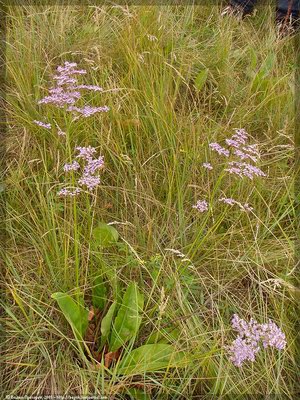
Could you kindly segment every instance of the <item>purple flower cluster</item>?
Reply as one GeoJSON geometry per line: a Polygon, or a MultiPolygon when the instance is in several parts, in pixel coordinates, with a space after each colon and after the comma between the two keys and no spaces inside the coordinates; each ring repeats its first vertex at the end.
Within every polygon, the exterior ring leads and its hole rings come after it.
{"type": "Polygon", "coordinates": [[[253,209],[248,203],[244,203],[244,205],[237,201],[232,198],[223,198],[225,197],[221,198],[220,197],[219,201],[229,205],[231,206],[236,205],[238,205],[241,210],[244,211],[248,212],[253,211],[253,209]]]}
{"type": "MultiPolygon", "coordinates": [[[[235,149],[234,152],[234,154],[240,158],[242,160],[246,159],[250,159],[254,162],[256,163],[258,161],[257,157],[254,156],[254,155],[247,153],[244,151],[238,149],[235,149]]],[[[244,148],[242,149],[244,150],[244,148]]]]}
{"type": "Polygon", "coordinates": [[[59,108],[67,107],[66,110],[71,112],[75,111],[85,117],[88,117],[96,113],[109,111],[108,106],[98,107],[85,106],[81,108],[73,105],[81,98],[81,94],[80,90],[82,89],[94,91],[103,91],[103,88],[96,85],[92,85],[78,84],[78,76],[86,74],[86,70],[82,69],[77,69],[77,64],[75,63],[65,62],[63,66],[57,66],[57,74],[53,76],[53,78],[57,85],[49,89],[49,95],[40,100],[37,104],[51,104],[59,108]]]}
{"type": "Polygon", "coordinates": [[[229,157],[230,153],[228,149],[226,149],[219,144],[217,143],[210,143],[209,146],[211,149],[217,151],[219,155],[223,155],[227,157],[229,157]]]}
{"type": "Polygon", "coordinates": [[[44,128],[49,129],[51,129],[51,124],[49,123],[45,123],[41,121],[36,120],[32,121],[37,125],[44,128]]]}
{"type": "Polygon", "coordinates": [[[62,109],[64,106],[73,104],[81,97],[81,93],[76,89],[77,80],[76,75],[81,75],[86,74],[86,70],[76,70],[77,64],[75,63],[65,62],[63,66],[57,66],[57,75],[54,75],[53,78],[56,82],[56,86],[49,89],[50,95],[45,97],[38,102],[38,104],[52,104],[62,109]]]}
{"type": "Polygon", "coordinates": [[[67,111],[74,111],[80,114],[85,118],[90,116],[96,113],[101,112],[107,112],[109,111],[109,107],[105,106],[101,107],[92,107],[87,105],[81,108],[74,106],[72,106],[68,107],[67,111]]]}
{"type": "Polygon", "coordinates": [[[89,146],[87,147],[77,147],[76,149],[78,152],[76,158],[84,162],[84,165],[81,166],[78,161],[75,160],[71,163],[65,164],[63,168],[65,172],[73,171],[77,171],[82,167],[82,174],[77,182],[79,186],[75,190],[71,191],[66,188],[61,189],[58,193],[58,195],[63,196],[73,196],[77,195],[82,191],[82,187],[86,187],[90,192],[100,184],[100,180],[99,176],[94,176],[98,171],[103,168],[104,164],[104,157],[100,156],[97,158],[93,158],[93,156],[96,152],[96,148],[89,146]]]}
{"type": "Polygon", "coordinates": [[[93,91],[103,91],[103,88],[100,87],[96,85],[79,85],[74,88],[79,89],[85,89],[93,91]]]}
{"type": "MultiPolygon", "coordinates": [[[[232,148],[232,153],[240,160],[249,160],[256,164],[260,156],[256,144],[247,145],[247,141],[249,137],[248,133],[243,129],[235,129],[235,133],[230,139],[226,139],[227,145],[232,148]]],[[[266,175],[261,169],[256,166],[249,163],[237,161],[233,161],[229,162],[229,168],[224,170],[230,173],[230,174],[234,174],[242,178],[247,177],[253,180],[254,176],[258,176],[265,177],[266,175]]]]}
{"type": "Polygon", "coordinates": [[[208,162],[204,163],[203,162],[202,166],[207,169],[210,170],[214,169],[212,168],[214,167],[210,164],[212,163],[206,163],[208,162]]]}
{"type": "Polygon", "coordinates": [[[235,134],[231,138],[224,140],[229,148],[229,149],[223,147],[218,143],[210,143],[209,146],[212,149],[218,152],[219,155],[223,155],[229,158],[230,152],[229,150],[231,147],[232,154],[239,158],[240,160],[244,160],[248,159],[256,163],[259,158],[259,153],[256,144],[250,145],[246,144],[249,137],[248,133],[243,129],[235,129],[235,134]]]}
{"type": "Polygon", "coordinates": [[[80,167],[79,163],[77,161],[73,161],[73,162],[69,164],[65,164],[63,168],[65,172],[71,171],[75,171],[79,169],[80,167]]]}
{"type": "Polygon", "coordinates": [[[60,190],[57,194],[62,197],[69,197],[67,196],[73,197],[78,195],[81,191],[81,189],[79,188],[75,188],[74,190],[70,190],[66,188],[64,188],[60,190]]]}
{"type": "Polygon", "coordinates": [[[192,206],[194,208],[198,210],[199,212],[203,212],[208,211],[209,207],[208,208],[208,204],[206,200],[198,200],[196,204],[192,206]]]}
{"type": "Polygon", "coordinates": [[[63,81],[68,78],[69,78],[70,75],[78,74],[83,75],[81,74],[86,74],[86,70],[80,69],[82,70],[77,70],[77,63],[73,62],[74,63],[66,62],[65,61],[64,66],[58,66],[57,69],[59,75],[55,76],[54,78],[60,81],[62,80],[63,81]]]}
{"type": "Polygon", "coordinates": [[[270,347],[274,347],[280,350],[284,349],[286,345],[286,340],[285,335],[280,329],[273,321],[269,320],[269,323],[260,325],[262,333],[263,347],[265,348],[270,347]]]}
{"type": "Polygon", "coordinates": [[[104,163],[104,159],[103,156],[98,157],[100,158],[93,159],[89,159],[85,167],[84,168],[84,175],[93,175],[97,172],[96,171],[103,167],[104,163]]]}
{"type": "Polygon", "coordinates": [[[253,180],[254,176],[258,176],[265,177],[266,175],[261,169],[251,164],[242,162],[233,161],[228,163],[229,166],[230,167],[224,170],[230,173],[237,175],[243,178],[244,176],[249,178],[249,179],[253,180]]]}
{"type": "Polygon", "coordinates": [[[235,129],[235,133],[230,139],[226,139],[226,143],[230,146],[232,146],[236,148],[238,148],[242,145],[245,145],[249,135],[248,134],[245,129],[241,128],[243,129],[235,129]]]}
{"type": "Polygon", "coordinates": [[[80,92],[71,90],[67,90],[67,88],[57,87],[56,87],[49,89],[49,91],[50,95],[45,97],[38,102],[38,104],[52,104],[60,108],[63,108],[64,106],[74,104],[81,96],[80,92]]]}
{"type": "MultiPolygon", "coordinates": [[[[77,63],[65,62],[64,65],[57,66],[56,73],[53,77],[56,85],[49,89],[49,95],[40,100],[37,104],[51,104],[59,108],[65,109],[65,111],[76,112],[75,120],[80,116],[87,117],[99,112],[109,112],[108,106],[98,107],[94,107],[87,105],[78,108],[75,104],[77,100],[81,99],[81,94],[80,90],[89,90],[97,92],[103,92],[102,88],[96,85],[78,84],[78,76],[85,75],[87,70],[77,68],[77,63]]],[[[96,149],[90,146],[85,147],[76,147],[78,153],[75,160],[70,163],[66,163],[63,167],[64,172],[82,173],[77,182],[77,186],[71,188],[65,187],[58,191],[58,196],[69,197],[77,196],[86,187],[90,192],[100,184],[100,178],[96,175],[104,165],[104,160],[103,156],[95,157],[96,149]]],[[[51,124],[35,120],[33,122],[39,126],[47,129],[51,129],[51,124]]],[[[60,136],[66,136],[66,133],[57,125],[58,130],[57,133],[60,136]]]]}
{"type": "Polygon", "coordinates": [[[90,146],[86,147],[76,147],[76,150],[80,153],[75,157],[77,158],[81,158],[87,161],[88,161],[92,159],[93,155],[96,151],[97,150],[93,147],[90,146]]]}
{"type": "MultiPolygon", "coordinates": [[[[226,139],[225,141],[228,148],[223,147],[218,142],[213,142],[209,144],[210,149],[217,152],[221,156],[229,157],[232,156],[236,158],[229,162],[225,171],[238,176],[242,178],[246,177],[253,180],[255,176],[265,177],[266,175],[260,168],[246,161],[252,161],[254,164],[258,162],[259,156],[258,148],[257,144],[247,144],[249,136],[245,129],[235,129],[235,133],[231,137],[226,139]]],[[[248,203],[242,204],[238,201],[231,198],[222,197],[218,201],[231,205],[238,205],[242,211],[252,211],[253,209],[248,203]]],[[[202,212],[209,210],[202,201],[192,207],[195,208],[202,212]]],[[[212,170],[213,166],[210,162],[206,162],[201,165],[208,170],[212,170]]]]}
{"type": "Polygon", "coordinates": [[[269,320],[269,322],[265,324],[260,324],[255,320],[251,318],[248,323],[235,314],[232,319],[232,328],[239,332],[237,337],[228,348],[229,354],[229,358],[236,367],[241,367],[245,361],[249,361],[254,362],[256,355],[260,349],[260,342],[262,341],[264,348],[271,347],[281,350],[285,348],[286,344],[285,335],[273,321],[269,320]]]}
{"type": "Polygon", "coordinates": [[[85,186],[87,187],[89,191],[91,191],[100,184],[100,178],[96,176],[85,174],[78,180],[79,185],[81,186],[85,186]]]}
{"type": "Polygon", "coordinates": [[[241,336],[239,336],[234,340],[232,344],[229,348],[229,350],[231,354],[229,358],[235,366],[240,367],[241,367],[244,362],[250,360],[248,361],[254,362],[256,354],[259,350],[260,349],[256,341],[250,342],[248,340],[244,339],[243,340],[241,336]]]}

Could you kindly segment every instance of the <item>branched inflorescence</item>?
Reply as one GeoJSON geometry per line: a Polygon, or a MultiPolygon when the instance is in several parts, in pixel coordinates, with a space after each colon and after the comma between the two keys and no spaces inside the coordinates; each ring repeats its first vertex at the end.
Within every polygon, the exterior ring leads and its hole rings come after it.
{"type": "Polygon", "coordinates": [[[196,209],[200,212],[203,212],[208,211],[209,207],[207,201],[205,200],[198,200],[196,204],[193,206],[192,207],[196,209]]]}
{"type": "Polygon", "coordinates": [[[45,123],[41,121],[36,120],[32,121],[37,125],[46,129],[51,129],[51,124],[49,123],[45,123]]]}
{"type": "Polygon", "coordinates": [[[245,361],[249,361],[254,362],[256,355],[260,350],[260,343],[262,342],[264,348],[271,347],[281,350],[285,348],[286,344],[285,335],[277,325],[273,321],[269,320],[269,322],[264,324],[260,324],[255,320],[251,318],[249,323],[247,322],[235,314],[232,319],[232,326],[238,333],[237,337],[227,349],[229,352],[229,358],[236,367],[241,367],[245,361]]]}
{"type": "MultiPolygon", "coordinates": [[[[260,156],[258,151],[257,144],[247,144],[249,136],[245,129],[235,129],[235,134],[225,140],[227,148],[223,147],[218,142],[213,142],[208,145],[210,149],[218,153],[218,155],[223,156],[227,158],[231,158],[224,171],[239,177],[240,178],[248,178],[252,181],[256,176],[261,177],[265,177],[266,175],[260,168],[255,165],[251,164],[251,162],[255,164],[258,162],[260,156]]],[[[232,206],[238,206],[240,210],[248,212],[253,211],[253,208],[247,203],[242,204],[242,203],[232,198],[220,197],[219,201],[232,206]]],[[[205,200],[198,200],[196,204],[192,207],[201,212],[208,211],[209,209],[205,200]]],[[[206,162],[201,165],[208,170],[212,170],[213,168],[212,163],[206,162]]]]}
{"type": "Polygon", "coordinates": [[[97,187],[100,183],[100,178],[96,175],[99,170],[103,168],[104,164],[104,157],[100,156],[97,158],[93,158],[93,156],[96,151],[94,147],[89,146],[87,147],[78,147],[75,149],[79,152],[76,157],[81,163],[81,164],[76,160],[69,164],[65,164],[63,168],[65,172],[74,171],[81,171],[81,175],[77,181],[78,187],[76,187],[74,191],[66,188],[61,189],[58,193],[58,195],[63,196],[74,196],[78,194],[82,191],[82,188],[87,188],[90,192],[97,187]]]}
{"type": "MultiPolygon", "coordinates": [[[[102,92],[104,89],[96,85],[87,85],[78,83],[78,76],[85,75],[87,70],[77,68],[77,63],[65,62],[63,66],[58,66],[56,70],[56,74],[52,77],[55,82],[55,85],[49,89],[49,94],[37,102],[40,104],[52,105],[56,107],[65,109],[65,111],[74,113],[75,119],[77,119],[81,116],[85,118],[100,112],[109,112],[109,106],[103,106],[93,107],[85,104],[82,108],[74,104],[82,98],[81,90],[87,90],[97,92],[102,92]]],[[[34,122],[41,127],[50,129],[52,125],[35,120],[34,122]]],[[[66,134],[59,129],[58,135],[63,136],[66,134]]]]}
{"type": "Polygon", "coordinates": [[[57,74],[53,76],[53,78],[57,85],[49,89],[50,94],[39,101],[38,104],[51,104],[61,108],[67,107],[66,111],[76,111],[86,116],[91,115],[96,112],[106,112],[110,109],[106,106],[100,107],[94,107],[86,106],[82,108],[76,107],[74,105],[82,96],[80,90],[85,89],[85,90],[98,91],[102,92],[104,90],[100,87],[95,85],[88,85],[78,84],[78,80],[77,76],[84,75],[86,74],[86,70],[82,69],[77,69],[77,64],[75,63],[65,62],[63,66],[57,66],[57,74]]]}
{"type": "MultiPolygon", "coordinates": [[[[109,107],[105,106],[93,107],[89,105],[85,105],[81,107],[75,105],[82,97],[81,90],[87,90],[97,92],[103,92],[102,88],[96,85],[78,84],[78,76],[86,75],[86,70],[77,68],[77,63],[65,62],[63,66],[57,66],[56,73],[53,77],[55,85],[49,89],[49,95],[40,100],[38,104],[49,104],[63,109],[67,112],[75,113],[74,121],[81,116],[85,118],[92,116],[96,113],[109,111],[109,107]]],[[[70,163],[66,163],[63,168],[64,172],[81,173],[76,182],[76,187],[71,189],[66,187],[61,189],[58,193],[59,196],[69,196],[73,197],[79,194],[85,187],[90,192],[100,184],[100,179],[97,174],[104,165],[104,160],[103,156],[93,157],[97,150],[93,147],[90,146],[86,147],[76,147],[78,153],[75,160],[70,163]]],[[[33,122],[40,127],[47,129],[51,129],[51,124],[42,121],[34,120],[33,122]]],[[[66,136],[65,132],[58,128],[57,136],[66,136]]]]}

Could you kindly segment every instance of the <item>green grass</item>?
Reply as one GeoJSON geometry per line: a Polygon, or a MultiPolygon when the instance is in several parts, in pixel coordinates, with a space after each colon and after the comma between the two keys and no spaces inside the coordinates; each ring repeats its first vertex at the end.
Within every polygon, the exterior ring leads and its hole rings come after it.
{"type": "Polygon", "coordinates": [[[296,338],[297,302],[299,298],[294,265],[295,216],[293,182],[294,79],[295,63],[293,38],[277,39],[271,9],[265,6],[257,16],[240,23],[233,18],[220,18],[218,6],[162,6],[102,7],[48,6],[42,7],[8,6],[6,49],[7,77],[6,201],[5,282],[7,289],[2,324],[5,329],[3,383],[7,394],[16,395],[69,394],[99,394],[122,399],[127,390],[139,383],[152,398],[167,399],[197,398],[199,394],[232,399],[249,398],[254,394],[277,394],[292,400],[299,391],[296,338]],[[145,298],[143,320],[136,343],[142,344],[151,333],[161,332],[168,327],[178,329],[176,339],[163,333],[177,351],[183,350],[187,356],[184,364],[177,367],[133,376],[118,376],[116,365],[109,370],[80,358],[72,332],[51,296],[54,291],[72,291],[76,285],[84,291],[88,303],[91,283],[89,279],[91,273],[105,270],[110,299],[119,296],[131,281],[136,281],[145,298]],[[67,60],[74,61],[87,70],[86,83],[102,85],[106,92],[85,96],[94,105],[109,105],[111,112],[72,122],[59,110],[36,104],[45,95],[55,67],[67,60]],[[255,363],[247,363],[240,370],[231,364],[224,349],[235,337],[229,323],[233,313],[262,322],[272,319],[285,331],[288,345],[282,352],[268,350],[260,353],[255,363]],[[211,141],[223,142],[238,127],[245,128],[262,151],[261,166],[268,176],[250,181],[236,179],[222,172],[221,159],[207,149],[211,141]],[[61,166],[67,162],[74,147],[91,144],[105,157],[105,170],[101,173],[102,183],[96,194],[80,196],[74,203],[60,199],[56,194],[66,180],[61,166]],[[100,221],[109,222],[115,221],[122,245],[100,253],[91,247],[91,231],[100,221]],[[198,213],[191,207],[199,199],[206,198],[212,206],[216,199],[225,195],[253,205],[254,214],[246,214],[217,202],[207,214],[198,213]],[[68,133],[68,145],[56,135],[36,126],[33,119],[55,121],[68,133]],[[194,81],[201,70],[208,70],[207,80],[198,91],[194,81]],[[187,265],[166,248],[181,250],[190,260],[187,265]],[[209,173],[200,165],[209,160],[217,167],[209,173]],[[158,272],[156,280],[150,280],[152,271],[158,272]],[[159,316],[159,310],[166,299],[164,312],[159,316]],[[156,36],[157,40],[149,41],[148,34],[156,36]]]}

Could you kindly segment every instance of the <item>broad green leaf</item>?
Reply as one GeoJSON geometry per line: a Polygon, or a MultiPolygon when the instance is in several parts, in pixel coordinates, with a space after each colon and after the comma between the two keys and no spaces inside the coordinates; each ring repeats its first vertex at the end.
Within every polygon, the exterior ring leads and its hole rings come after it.
{"type": "Polygon", "coordinates": [[[52,298],[56,300],[65,317],[71,326],[75,336],[78,340],[82,340],[87,328],[88,324],[88,311],[83,305],[83,296],[78,294],[78,299],[76,303],[71,296],[65,293],[60,292],[56,292],[51,295],[52,298]]]}
{"type": "Polygon", "coordinates": [[[206,70],[201,70],[198,74],[194,82],[194,84],[198,91],[201,91],[207,79],[208,75],[208,69],[204,69],[206,70]]]}
{"type": "Polygon", "coordinates": [[[152,372],[167,368],[174,367],[178,367],[182,366],[185,357],[183,352],[177,352],[173,345],[167,344],[147,344],[149,345],[144,345],[132,351],[127,355],[124,358],[119,365],[117,373],[121,375],[142,374],[146,372],[152,372]]]}
{"type": "Polygon", "coordinates": [[[83,292],[81,292],[79,288],[76,288],[73,292],[73,297],[77,298],[76,299],[76,300],[81,307],[81,309],[85,309],[84,302],[84,297],[83,292]]]}
{"type": "Polygon", "coordinates": [[[101,324],[101,338],[100,347],[99,351],[101,351],[109,335],[111,327],[112,321],[117,303],[116,301],[112,303],[107,312],[104,318],[102,319],[101,324]]]}
{"type": "Polygon", "coordinates": [[[107,247],[112,245],[116,243],[118,241],[119,235],[116,229],[112,226],[108,225],[104,223],[99,223],[97,227],[93,229],[93,235],[92,233],[94,244],[94,245],[103,247],[107,247]]]}
{"type": "Polygon", "coordinates": [[[110,347],[109,351],[114,352],[122,346],[129,340],[136,335],[140,325],[141,321],[141,317],[139,313],[143,308],[143,296],[139,291],[135,282],[132,282],[128,287],[124,295],[122,303],[120,308],[118,312],[113,325],[113,329],[110,342],[110,347]]]}
{"type": "Polygon", "coordinates": [[[105,284],[104,283],[101,276],[96,276],[93,281],[92,294],[92,303],[94,307],[100,309],[101,311],[104,307],[106,302],[106,293],[107,293],[105,284]]]}
{"type": "Polygon", "coordinates": [[[172,328],[168,328],[162,329],[151,334],[148,338],[145,344],[164,343],[169,343],[178,339],[179,335],[179,330],[175,328],[175,330],[172,326],[172,328]]]}

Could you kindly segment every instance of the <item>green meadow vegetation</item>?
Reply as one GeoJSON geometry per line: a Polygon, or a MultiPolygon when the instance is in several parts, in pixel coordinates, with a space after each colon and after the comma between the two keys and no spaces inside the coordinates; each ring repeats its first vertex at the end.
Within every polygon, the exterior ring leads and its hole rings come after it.
{"type": "Polygon", "coordinates": [[[272,7],[264,6],[257,15],[240,22],[233,18],[220,16],[220,6],[116,6],[76,6],[68,5],[26,6],[6,6],[6,135],[5,180],[0,189],[5,201],[5,239],[2,247],[5,266],[2,329],[4,341],[1,359],[3,393],[11,395],[96,395],[114,399],[191,399],[195,398],[249,399],[258,394],[278,394],[292,400],[299,391],[299,350],[296,327],[299,297],[294,256],[295,229],[294,182],[294,84],[295,62],[294,37],[278,38],[274,26],[272,7]],[[57,67],[68,61],[87,71],[78,78],[81,84],[100,86],[104,91],[84,91],[84,103],[92,107],[107,106],[110,110],[76,118],[64,109],[37,103],[48,94],[57,67]],[[235,313],[248,322],[252,317],[262,325],[272,319],[285,335],[286,345],[281,351],[273,348],[261,349],[253,362],[247,361],[239,368],[229,359],[228,348],[237,336],[230,322],[235,313]],[[259,167],[266,176],[240,178],[225,170],[228,159],[210,148],[208,144],[216,142],[224,145],[235,129],[245,129],[249,135],[249,144],[257,144],[260,154],[259,167]],[[62,166],[75,160],[77,146],[92,146],[105,160],[99,173],[100,183],[94,191],[83,190],[76,196],[59,196],[58,192],[76,179],[76,172],[66,173],[62,166]],[[223,197],[250,204],[251,212],[218,200],[223,197]],[[198,200],[208,202],[204,212],[194,207],[198,200]],[[51,130],[38,126],[34,120],[51,123],[51,130]],[[211,163],[212,170],[203,167],[203,163],[211,163]],[[58,128],[65,132],[65,136],[58,134],[58,128]]]}

